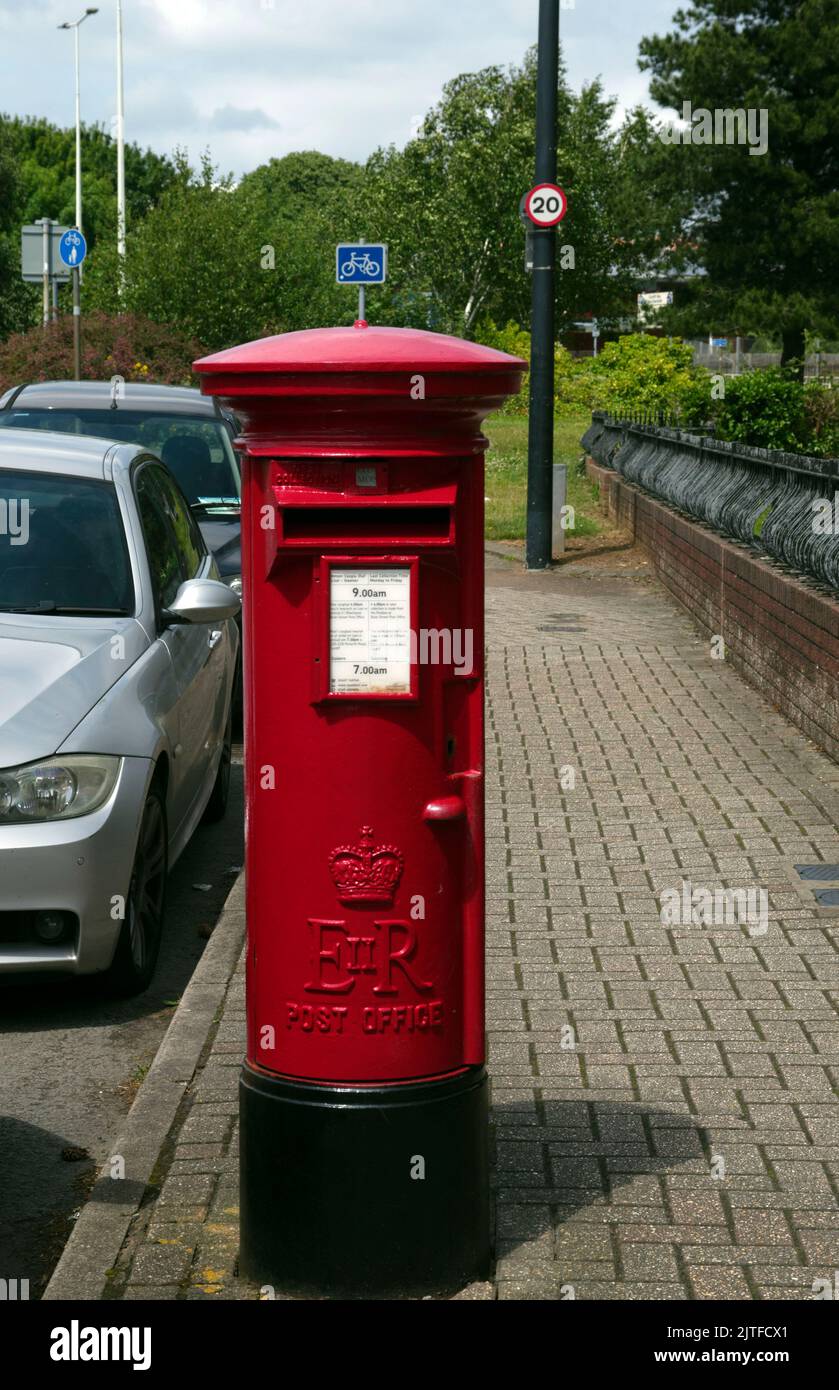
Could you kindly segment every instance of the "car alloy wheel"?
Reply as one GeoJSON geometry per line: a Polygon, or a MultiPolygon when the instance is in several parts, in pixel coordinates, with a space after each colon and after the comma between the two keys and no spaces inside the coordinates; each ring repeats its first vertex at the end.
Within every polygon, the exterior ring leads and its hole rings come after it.
{"type": "Polygon", "coordinates": [[[115,996],[130,997],[146,990],[153,976],[161,943],[165,911],[166,883],[168,868],[168,836],[164,789],[157,780],[148,792],[141,818],[131,878],[128,890],[125,915],[113,960],[104,977],[106,991],[115,996]]]}
{"type": "Polygon", "coordinates": [[[204,823],[214,823],[220,821],[225,815],[228,803],[231,778],[232,752],[232,708],[229,713],[223,740],[219,764],[213,788],[202,818],[204,823]]]}
{"type": "Polygon", "coordinates": [[[167,840],[164,808],[158,793],[153,790],[146,801],[141,824],[126,913],[131,961],[138,978],[150,978],[158,952],[162,930],[166,880],[167,840]]]}

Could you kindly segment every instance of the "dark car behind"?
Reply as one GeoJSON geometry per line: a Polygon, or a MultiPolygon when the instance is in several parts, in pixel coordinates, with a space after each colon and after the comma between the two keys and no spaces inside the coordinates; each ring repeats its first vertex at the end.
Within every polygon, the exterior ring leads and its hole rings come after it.
{"type": "Polygon", "coordinates": [[[158,455],[173,473],[194,514],[209,549],[213,553],[221,578],[241,595],[240,471],[232,442],[237,432],[237,419],[195,389],[127,382],[115,377],[114,382],[41,382],[12,387],[0,397],[0,427],[44,430],[137,443],[158,455]]]}

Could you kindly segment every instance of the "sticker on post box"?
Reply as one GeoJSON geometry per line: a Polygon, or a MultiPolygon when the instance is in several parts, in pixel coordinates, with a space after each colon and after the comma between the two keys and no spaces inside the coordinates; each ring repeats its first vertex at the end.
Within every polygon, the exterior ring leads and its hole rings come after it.
{"type": "Polygon", "coordinates": [[[330,694],[410,695],[411,691],[411,568],[357,568],[331,567],[330,572],[330,694]]]}

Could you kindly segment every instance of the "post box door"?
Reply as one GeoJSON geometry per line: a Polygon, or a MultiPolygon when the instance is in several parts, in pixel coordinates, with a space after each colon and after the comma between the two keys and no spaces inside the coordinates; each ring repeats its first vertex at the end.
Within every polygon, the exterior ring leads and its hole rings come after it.
{"type": "MultiPolygon", "coordinates": [[[[459,464],[440,465],[439,487],[450,486],[451,524],[423,513],[428,536],[399,535],[400,550],[377,548],[382,521],[337,521],[339,536],[317,535],[315,517],[291,526],[291,544],[251,522],[254,568],[270,576],[252,594],[258,642],[249,642],[250,685],[256,696],[249,793],[263,808],[250,822],[251,863],[278,867],[249,885],[251,1057],[256,1064],[291,1077],[329,1081],[395,1081],[445,1074],[482,1060],[482,820],[483,806],[481,569],[472,552],[475,501],[483,496],[480,470],[471,459],[461,477],[459,464]],[[344,539],[367,526],[368,543],[356,549],[345,548],[344,539]],[[304,554],[295,546],[302,536],[312,542],[304,554]]],[[[243,509],[252,518],[261,516],[261,496],[272,506],[276,463],[261,461],[250,467],[250,484],[261,494],[243,509]]],[[[391,470],[391,486],[410,481],[408,465],[391,470]]]]}

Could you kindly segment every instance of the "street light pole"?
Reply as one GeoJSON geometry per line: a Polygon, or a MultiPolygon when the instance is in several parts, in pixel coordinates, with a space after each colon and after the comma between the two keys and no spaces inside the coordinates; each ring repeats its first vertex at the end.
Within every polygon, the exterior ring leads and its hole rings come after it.
{"type": "Polygon", "coordinates": [[[82,231],[81,144],[80,91],[80,67],[79,28],[86,19],[99,12],[97,7],[88,7],[78,20],[65,22],[57,27],[74,32],[75,106],[75,223],[77,230],[82,231]]]}
{"type": "Polygon", "coordinates": [[[117,24],[117,111],[116,135],[117,143],[117,231],[119,266],[119,289],[122,294],[126,248],[125,164],[124,155],[124,100],[122,0],[117,0],[116,14],[117,24]]]}
{"type": "MultiPolygon", "coordinates": [[[[532,232],[533,268],[530,381],[526,562],[527,569],[541,570],[550,567],[552,556],[552,511],[553,471],[556,229],[536,227],[532,232]]],[[[536,116],[536,183],[555,183],[557,175],[557,92],[559,65],[559,0],[540,0],[536,116]]]]}
{"type": "MultiPolygon", "coordinates": [[[[81,133],[80,92],[79,28],[86,19],[99,12],[97,7],[88,7],[83,15],[76,21],[62,23],[58,28],[74,30],[75,107],[75,225],[78,232],[82,231],[81,133]]],[[[80,285],[80,266],[74,266],[71,271],[73,303],[73,342],[74,376],[77,381],[81,378],[80,285]]]]}
{"type": "Polygon", "coordinates": [[[73,26],[74,40],[75,101],[75,225],[78,231],[82,231],[82,198],[81,175],[81,130],[80,107],[80,65],[79,42],[79,21],[73,26]]]}

